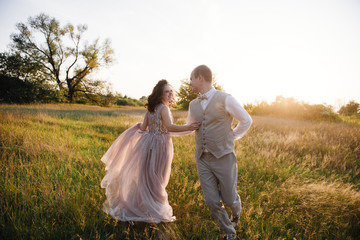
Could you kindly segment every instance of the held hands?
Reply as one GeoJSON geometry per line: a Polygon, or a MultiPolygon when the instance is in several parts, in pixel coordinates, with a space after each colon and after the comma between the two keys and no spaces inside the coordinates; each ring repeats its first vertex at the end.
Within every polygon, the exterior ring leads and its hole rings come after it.
{"type": "Polygon", "coordinates": [[[196,130],[200,127],[201,123],[199,122],[194,122],[189,125],[188,126],[189,129],[187,130],[191,131],[196,130]]]}

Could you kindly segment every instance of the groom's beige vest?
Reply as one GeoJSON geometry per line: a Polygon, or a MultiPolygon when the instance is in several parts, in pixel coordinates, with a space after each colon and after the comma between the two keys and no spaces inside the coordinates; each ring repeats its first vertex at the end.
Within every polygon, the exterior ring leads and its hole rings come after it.
{"type": "Polygon", "coordinates": [[[225,99],[228,94],[220,91],[216,91],[216,92],[208,104],[205,110],[201,107],[200,100],[196,99],[190,102],[190,106],[191,116],[197,121],[201,122],[200,128],[196,131],[195,138],[196,143],[195,150],[195,154],[196,160],[200,158],[204,150],[206,149],[217,158],[219,158],[225,155],[234,151],[234,137],[232,127],[231,125],[233,120],[232,116],[226,111],[225,106],[225,99]]]}

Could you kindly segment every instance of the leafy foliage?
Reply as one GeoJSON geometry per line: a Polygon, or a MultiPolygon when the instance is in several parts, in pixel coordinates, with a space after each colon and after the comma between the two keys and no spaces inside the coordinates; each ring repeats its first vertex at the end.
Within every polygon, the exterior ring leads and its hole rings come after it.
{"type": "Polygon", "coordinates": [[[0,75],[0,103],[26,103],[41,102],[45,103],[52,102],[59,102],[58,92],[53,90],[52,88],[38,82],[31,81],[27,80],[22,80],[16,77],[11,77],[4,75],[0,75]]]}
{"type": "Polygon", "coordinates": [[[0,75],[8,76],[9,77],[14,77],[26,81],[30,81],[34,82],[45,83],[46,79],[41,72],[41,65],[37,62],[28,57],[23,57],[18,53],[13,53],[5,52],[0,54],[0,75]]]}
{"type": "Polygon", "coordinates": [[[143,97],[138,100],[138,99],[131,98],[125,95],[126,96],[122,96],[121,94],[118,94],[115,98],[115,102],[113,102],[117,105],[124,106],[144,106],[146,102],[146,97],[143,97]]]}
{"type": "MultiPolygon", "coordinates": [[[[179,89],[177,92],[177,99],[178,97],[177,105],[179,109],[187,110],[189,107],[189,103],[198,96],[198,94],[193,92],[191,86],[189,85],[190,81],[189,79],[183,79],[182,81],[181,79],[181,84],[179,89]]],[[[218,90],[223,90],[223,87],[216,82],[215,78],[213,78],[213,87],[218,90]]]]}
{"type": "Polygon", "coordinates": [[[354,99],[344,106],[342,106],[338,112],[340,114],[347,116],[353,116],[360,115],[360,104],[355,102],[354,99]]]}
{"type": "Polygon", "coordinates": [[[304,120],[334,121],[341,121],[340,117],[336,114],[331,106],[321,104],[317,104],[313,105],[302,102],[298,102],[293,98],[286,98],[281,96],[277,96],[275,101],[270,104],[263,101],[257,104],[246,104],[244,107],[250,114],[255,115],[261,115],[283,117],[304,120]]]}

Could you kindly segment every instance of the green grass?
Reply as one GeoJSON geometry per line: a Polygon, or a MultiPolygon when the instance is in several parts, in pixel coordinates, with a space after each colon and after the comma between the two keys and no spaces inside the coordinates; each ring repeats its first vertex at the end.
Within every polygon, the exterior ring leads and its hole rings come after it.
{"type": "MultiPolygon", "coordinates": [[[[105,200],[104,190],[99,187],[105,173],[104,166],[100,159],[119,134],[137,122],[142,121],[145,110],[141,108],[106,108],[78,105],[0,105],[0,239],[219,239],[219,230],[204,201],[197,174],[194,158],[194,136],[174,137],[174,156],[170,181],[167,190],[177,221],[173,223],[150,224],[144,223],[130,224],[114,220],[102,211],[102,204],[105,200]]],[[[244,138],[236,142],[236,154],[238,158],[238,189],[243,206],[240,224],[237,228],[238,239],[357,239],[360,234],[360,130],[359,124],[315,122],[253,116],[254,123],[244,138]]],[[[173,113],[176,123],[185,123],[186,112],[177,111],[173,113]]]]}

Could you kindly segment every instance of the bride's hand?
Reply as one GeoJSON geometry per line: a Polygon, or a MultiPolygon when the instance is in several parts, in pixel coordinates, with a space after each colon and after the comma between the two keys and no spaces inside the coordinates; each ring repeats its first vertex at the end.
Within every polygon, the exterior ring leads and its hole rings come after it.
{"type": "Polygon", "coordinates": [[[200,127],[201,123],[199,122],[194,122],[189,125],[189,130],[191,131],[196,130],[200,127]]]}

